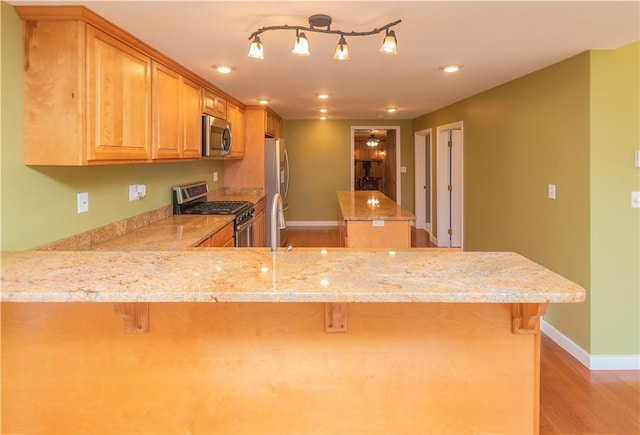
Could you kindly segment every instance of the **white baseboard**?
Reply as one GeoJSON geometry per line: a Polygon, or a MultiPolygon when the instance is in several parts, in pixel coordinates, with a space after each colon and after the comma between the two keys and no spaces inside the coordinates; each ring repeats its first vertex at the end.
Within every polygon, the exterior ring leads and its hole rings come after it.
{"type": "Polygon", "coordinates": [[[436,246],[438,246],[437,238],[434,235],[430,233],[429,232],[430,236],[430,241],[436,246]]]}
{"type": "Polygon", "coordinates": [[[541,321],[541,331],[545,334],[582,364],[590,370],[640,370],[640,355],[591,355],[543,319],[541,321]]]}
{"type": "Polygon", "coordinates": [[[292,227],[312,227],[316,226],[321,227],[327,227],[338,226],[338,221],[286,221],[286,225],[292,227]]]}

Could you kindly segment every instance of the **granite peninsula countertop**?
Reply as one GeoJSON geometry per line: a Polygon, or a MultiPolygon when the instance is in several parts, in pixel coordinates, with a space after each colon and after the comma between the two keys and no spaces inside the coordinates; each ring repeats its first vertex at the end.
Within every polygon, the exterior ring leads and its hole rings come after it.
{"type": "Polygon", "coordinates": [[[578,302],[585,300],[585,290],[578,285],[515,253],[497,252],[467,252],[438,248],[410,249],[391,251],[378,249],[310,248],[294,248],[290,253],[283,250],[273,253],[267,248],[194,248],[183,251],[34,251],[2,254],[2,302],[387,302],[521,303],[578,302]]]}
{"type": "Polygon", "coordinates": [[[336,191],[338,202],[343,219],[347,221],[354,220],[385,220],[389,221],[394,220],[412,221],[416,219],[415,215],[404,209],[398,204],[385,195],[378,191],[336,191]]]}

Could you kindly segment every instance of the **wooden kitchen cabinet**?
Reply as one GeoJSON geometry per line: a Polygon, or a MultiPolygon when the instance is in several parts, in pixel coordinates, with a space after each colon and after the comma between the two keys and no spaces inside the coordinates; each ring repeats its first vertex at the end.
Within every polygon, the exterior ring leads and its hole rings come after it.
{"type": "Polygon", "coordinates": [[[271,110],[267,108],[265,111],[265,136],[276,138],[279,138],[281,133],[281,127],[280,129],[281,120],[279,116],[271,110]]]}
{"type": "Polygon", "coordinates": [[[256,204],[254,208],[255,212],[254,222],[252,227],[253,235],[252,246],[257,247],[264,247],[266,242],[266,224],[265,199],[263,198],[256,204]]]}
{"type": "Polygon", "coordinates": [[[225,157],[225,159],[242,159],[245,155],[245,120],[244,109],[231,103],[227,103],[227,121],[231,124],[232,140],[232,149],[230,154],[225,157]]]}
{"type": "Polygon", "coordinates": [[[80,165],[131,162],[150,159],[151,151],[150,128],[151,104],[151,58],[141,52],[82,21],[69,19],[40,19],[33,7],[16,7],[17,14],[25,21],[24,34],[24,123],[24,163],[28,165],[80,165]]]}
{"type": "Polygon", "coordinates": [[[246,106],[244,111],[245,133],[245,155],[243,159],[225,160],[224,183],[225,187],[240,188],[264,188],[264,149],[265,137],[269,136],[266,129],[267,113],[270,113],[278,119],[278,127],[280,118],[276,113],[264,106],[246,106]]]}
{"type": "Polygon", "coordinates": [[[28,165],[54,165],[75,166],[126,163],[137,163],[178,159],[197,159],[201,157],[201,116],[203,112],[226,120],[227,102],[236,103],[241,111],[244,105],[163,54],[83,6],[15,6],[16,13],[23,22],[24,44],[24,125],[24,163],[28,165]]]}
{"type": "Polygon", "coordinates": [[[220,119],[227,120],[227,102],[221,97],[212,91],[207,88],[203,89],[202,109],[202,113],[210,115],[220,119]]]}
{"type": "Polygon", "coordinates": [[[234,247],[234,223],[235,222],[231,221],[218,231],[200,243],[198,247],[234,247]]]}
{"type": "Polygon", "coordinates": [[[152,108],[152,159],[197,159],[201,157],[202,132],[200,108],[200,95],[201,87],[196,83],[184,77],[177,72],[157,62],[152,62],[152,75],[153,79],[152,98],[153,103],[152,108]]]}

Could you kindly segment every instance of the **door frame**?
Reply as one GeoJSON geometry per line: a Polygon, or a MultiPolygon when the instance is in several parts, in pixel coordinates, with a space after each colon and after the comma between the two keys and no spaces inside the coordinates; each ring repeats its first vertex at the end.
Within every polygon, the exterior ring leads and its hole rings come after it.
{"type": "Polygon", "coordinates": [[[461,179],[460,194],[461,201],[460,208],[460,227],[461,232],[460,237],[461,248],[464,249],[464,150],[464,125],[463,121],[460,121],[443,125],[436,127],[437,171],[436,177],[437,189],[437,197],[436,228],[437,232],[436,237],[438,247],[446,247],[450,245],[450,238],[440,237],[444,228],[441,224],[440,220],[445,220],[449,217],[448,198],[448,183],[445,179],[447,172],[444,170],[442,156],[448,154],[447,145],[447,141],[441,141],[442,133],[452,130],[461,130],[460,174],[461,179]]]}
{"type": "MultiPolygon", "coordinates": [[[[415,198],[416,229],[424,229],[429,232],[432,239],[431,228],[431,224],[433,221],[433,187],[434,183],[430,179],[429,188],[429,196],[428,200],[423,193],[424,188],[427,184],[425,167],[427,151],[431,157],[433,156],[432,147],[433,139],[432,128],[415,132],[414,139],[415,187],[414,185],[415,198]],[[429,217],[429,221],[427,224],[425,208],[427,199],[431,205],[429,217]]],[[[433,158],[430,158],[430,173],[433,174],[433,158]]]]}
{"type": "Polygon", "coordinates": [[[396,177],[396,203],[401,206],[401,174],[400,169],[401,163],[400,159],[401,153],[401,145],[400,126],[353,126],[352,124],[351,129],[350,162],[350,190],[354,192],[355,186],[354,156],[355,146],[355,130],[369,130],[373,129],[380,130],[396,130],[396,142],[395,159],[396,163],[395,167],[396,177]]]}

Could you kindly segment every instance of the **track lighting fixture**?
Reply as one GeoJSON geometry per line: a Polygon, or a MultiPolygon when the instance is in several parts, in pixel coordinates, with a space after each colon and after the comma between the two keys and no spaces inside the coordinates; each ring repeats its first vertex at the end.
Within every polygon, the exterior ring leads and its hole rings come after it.
{"type": "Polygon", "coordinates": [[[385,36],[379,52],[386,54],[397,54],[397,41],[394,30],[389,29],[402,21],[398,20],[370,31],[358,32],[346,32],[339,30],[333,30],[330,28],[332,20],[330,16],[322,14],[318,14],[308,17],[309,27],[303,26],[291,26],[287,25],[263,27],[252,33],[249,39],[252,40],[249,51],[248,56],[261,59],[264,59],[264,53],[262,44],[260,40],[259,35],[267,31],[274,30],[296,30],[296,39],[294,47],[292,51],[294,55],[303,56],[309,56],[309,43],[304,32],[309,32],[331,34],[341,35],[334,54],[334,59],[341,60],[349,60],[349,48],[346,41],[345,36],[366,36],[378,34],[385,30],[385,36]]]}

